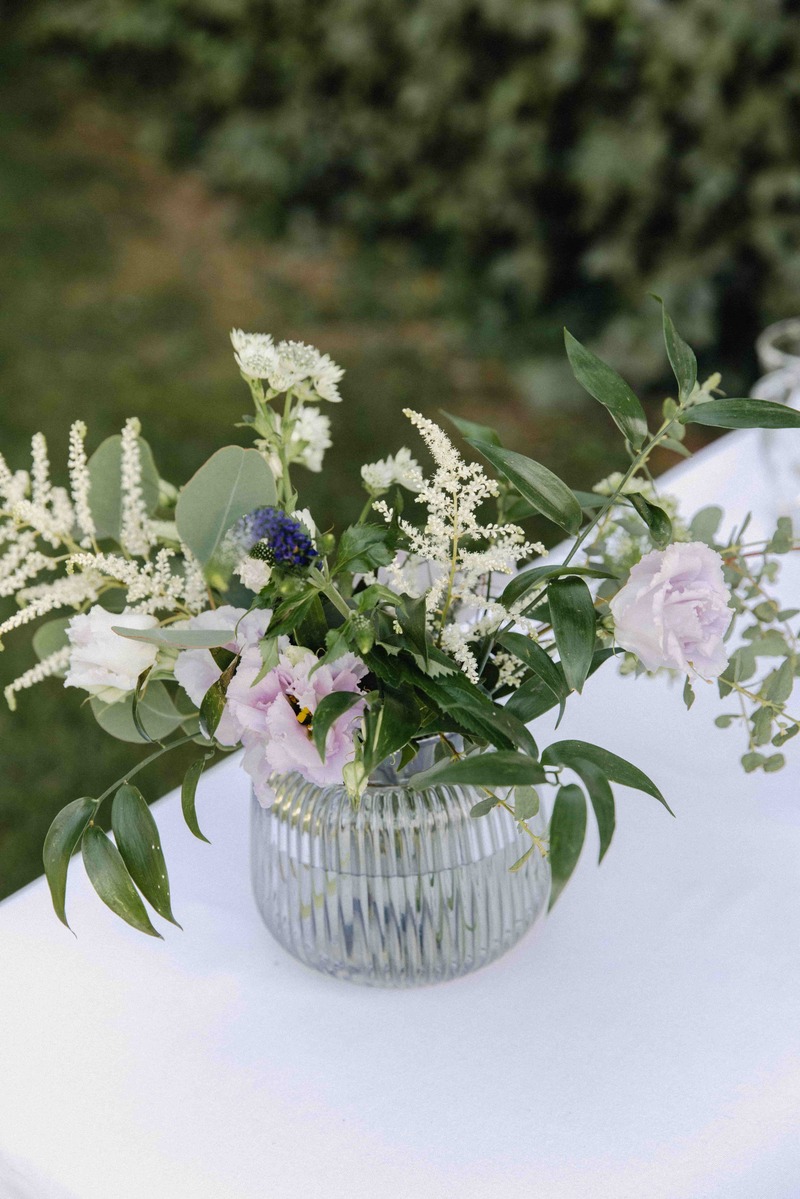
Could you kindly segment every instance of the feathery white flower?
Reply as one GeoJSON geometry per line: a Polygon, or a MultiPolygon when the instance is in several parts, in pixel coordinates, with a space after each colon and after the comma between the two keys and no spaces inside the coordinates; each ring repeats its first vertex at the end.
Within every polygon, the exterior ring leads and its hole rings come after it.
{"type": "Polygon", "coordinates": [[[0,640],[7,633],[25,625],[49,612],[66,607],[78,609],[86,603],[94,602],[98,598],[103,582],[101,577],[93,573],[86,573],[78,575],[63,577],[52,582],[25,589],[19,592],[17,598],[25,605],[0,625],[0,640]]]}
{"type": "Polygon", "coordinates": [[[121,462],[121,486],[122,504],[120,541],[126,552],[133,555],[146,556],[149,552],[151,541],[149,529],[149,519],[142,487],[142,470],[139,437],[142,428],[138,418],[132,417],[127,420],[122,431],[121,462]]]}
{"type": "Polygon", "coordinates": [[[85,447],[87,428],[83,421],[77,420],[71,425],[69,436],[69,455],[68,462],[72,499],[77,524],[86,544],[90,544],[96,533],[95,525],[90,505],[90,478],[85,447]]]}
{"type": "Polygon", "coordinates": [[[4,696],[10,710],[16,710],[16,695],[21,691],[26,690],[44,680],[60,673],[66,669],[69,663],[70,653],[70,647],[66,646],[47,657],[29,669],[4,688],[4,696]]]}
{"type": "Polygon", "coordinates": [[[35,506],[46,506],[50,498],[50,467],[46,439],[42,433],[33,434],[31,445],[32,455],[32,501],[35,506]]]}
{"type": "Polygon", "coordinates": [[[425,484],[421,468],[407,447],[402,447],[395,455],[361,467],[361,477],[367,491],[374,496],[383,494],[396,484],[400,485],[413,492],[419,492],[425,484]]]}

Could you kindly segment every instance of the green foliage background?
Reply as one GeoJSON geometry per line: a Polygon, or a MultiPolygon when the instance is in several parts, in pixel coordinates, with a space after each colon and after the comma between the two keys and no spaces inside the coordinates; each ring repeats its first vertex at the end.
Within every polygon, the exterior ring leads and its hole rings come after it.
{"type": "Polygon", "coordinates": [[[403,233],[426,260],[446,267],[450,304],[465,313],[488,343],[511,331],[517,344],[539,345],[565,321],[602,336],[606,353],[625,352],[643,380],[657,377],[662,363],[653,331],[642,319],[642,298],[650,289],[659,292],[693,342],[743,366],[756,329],[796,303],[800,257],[800,176],[797,169],[800,120],[800,13],[781,0],[535,0],[436,0],[403,4],[384,0],[26,0],[23,30],[31,45],[59,53],[84,77],[149,112],[150,136],[171,156],[199,162],[215,184],[248,197],[259,225],[274,235],[299,209],[365,237],[403,233]]]}

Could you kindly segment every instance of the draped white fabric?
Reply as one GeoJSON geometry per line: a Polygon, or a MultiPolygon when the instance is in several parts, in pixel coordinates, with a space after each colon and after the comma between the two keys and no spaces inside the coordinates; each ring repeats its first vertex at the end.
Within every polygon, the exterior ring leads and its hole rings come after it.
{"type": "MultiPolygon", "coordinates": [[[[250,897],[247,854],[248,786],[235,761],[222,765],[201,782],[198,812],[213,845],[201,845],[184,828],[175,794],[154,808],[171,868],[175,912],[186,931],[168,930],[164,944],[140,936],[114,919],[91,893],[78,861],[72,865],[68,902],[76,940],[53,918],[41,879],[0,906],[0,1195],[89,1199],[395,1199],[585,1199],[789,1199],[800,1191],[800,754],[787,745],[788,768],[773,776],[742,774],[738,732],[714,728],[715,689],[701,686],[695,708],[686,713],[679,685],[621,680],[608,668],[592,679],[557,735],[596,741],[639,764],[661,785],[678,818],[640,794],[617,788],[619,828],[602,868],[592,841],[553,914],[502,961],[461,981],[411,992],[367,991],[314,974],[287,956],[263,929],[250,897]]],[[[733,434],[673,472],[667,482],[691,511],[702,503],[721,502],[732,520],[751,507],[766,526],[783,507],[770,478],[757,484],[763,434],[733,434]]],[[[785,603],[800,607],[800,569],[791,560],[782,586],[785,603]]],[[[785,452],[800,461],[800,432],[785,432],[785,452]]],[[[551,722],[536,727],[541,745],[553,739],[551,722]]]]}

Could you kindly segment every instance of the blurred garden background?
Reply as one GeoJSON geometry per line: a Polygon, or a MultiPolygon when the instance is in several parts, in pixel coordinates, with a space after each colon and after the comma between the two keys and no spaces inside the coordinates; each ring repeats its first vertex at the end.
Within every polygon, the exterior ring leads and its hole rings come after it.
{"type": "MultiPolygon", "coordinates": [[[[663,297],[706,374],[719,368],[728,394],[746,394],[757,375],[753,340],[766,323],[798,313],[800,289],[800,15],[786,0],[409,0],[6,0],[0,68],[0,447],[13,468],[26,465],[30,435],[45,430],[55,462],[65,463],[67,427],[78,416],[88,421],[93,446],[137,413],[164,477],[180,483],[219,445],[244,438],[233,426],[250,401],[232,360],[227,333],[232,325],[312,342],[345,366],[344,403],[332,411],[335,443],[322,476],[307,476],[312,511],[323,526],[355,516],[360,508],[358,466],[411,440],[401,410],[408,402],[433,417],[442,409],[498,427],[507,446],[529,453],[581,488],[623,464],[614,427],[572,380],[563,355],[562,325],[615,365],[654,407],[669,387],[654,292],[663,297]]],[[[101,790],[144,751],[108,741],[74,694],[50,683],[22,695],[16,716],[0,710],[0,898],[41,873],[41,841],[54,812],[72,798],[101,790]]],[[[181,777],[177,754],[142,776],[148,796],[160,795],[181,777]]],[[[0,659],[2,682],[31,664],[11,636],[0,659]]]]}

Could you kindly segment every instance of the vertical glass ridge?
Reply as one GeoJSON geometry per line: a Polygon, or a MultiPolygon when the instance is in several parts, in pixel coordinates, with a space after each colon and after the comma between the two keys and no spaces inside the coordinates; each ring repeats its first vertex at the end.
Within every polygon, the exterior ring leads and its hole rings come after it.
{"type": "MultiPolygon", "coordinates": [[[[275,938],[298,959],[326,973],[361,984],[402,987],[448,980],[479,968],[501,955],[527,931],[544,909],[549,891],[549,865],[536,851],[515,873],[509,870],[531,844],[506,811],[498,807],[476,820],[468,812],[483,795],[470,787],[438,787],[421,792],[409,790],[402,782],[368,787],[357,809],[343,787],[319,788],[294,774],[273,780],[274,803],[266,809],[252,799],[251,858],[254,893],[262,917],[275,938]]],[[[528,822],[536,833],[544,832],[544,820],[540,817],[528,822]]]]}

